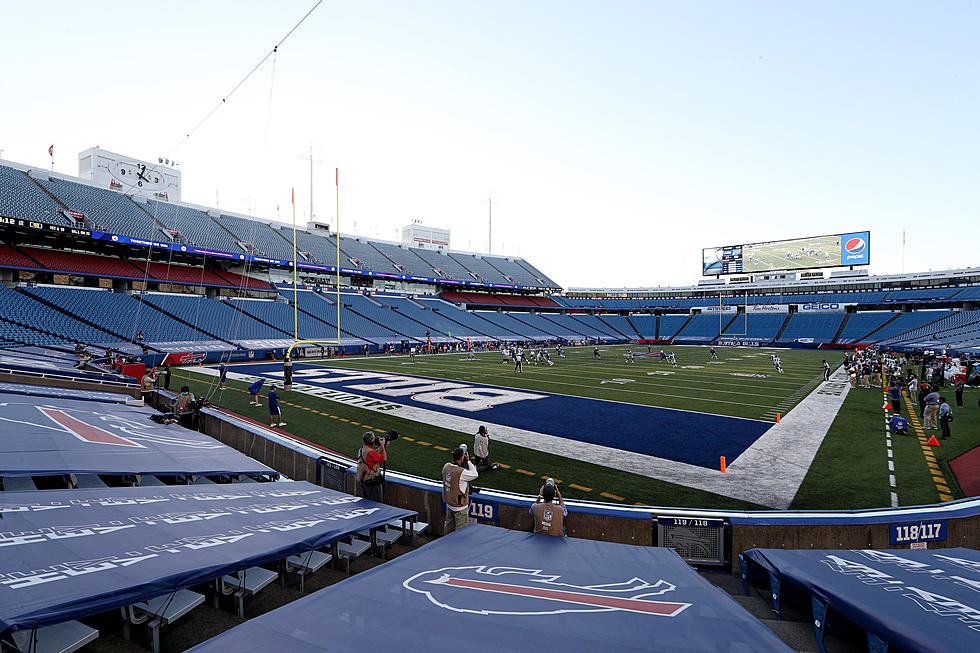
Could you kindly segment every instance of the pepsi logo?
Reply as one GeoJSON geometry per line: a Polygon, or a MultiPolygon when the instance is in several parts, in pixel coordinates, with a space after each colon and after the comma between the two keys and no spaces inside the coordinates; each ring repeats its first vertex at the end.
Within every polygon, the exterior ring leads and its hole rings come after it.
{"type": "Polygon", "coordinates": [[[858,254],[863,252],[867,246],[866,242],[863,238],[855,237],[850,239],[845,243],[844,247],[847,252],[851,254],[858,254]]]}

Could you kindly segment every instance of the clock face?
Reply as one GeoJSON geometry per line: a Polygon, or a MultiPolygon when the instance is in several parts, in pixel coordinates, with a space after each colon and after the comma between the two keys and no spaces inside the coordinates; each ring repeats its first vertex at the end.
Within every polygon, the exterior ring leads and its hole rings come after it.
{"type": "Polygon", "coordinates": [[[133,163],[122,161],[117,161],[109,165],[109,172],[113,177],[123,183],[126,190],[135,190],[139,189],[155,191],[162,190],[168,186],[168,180],[164,174],[141,163],[133,163]]]}

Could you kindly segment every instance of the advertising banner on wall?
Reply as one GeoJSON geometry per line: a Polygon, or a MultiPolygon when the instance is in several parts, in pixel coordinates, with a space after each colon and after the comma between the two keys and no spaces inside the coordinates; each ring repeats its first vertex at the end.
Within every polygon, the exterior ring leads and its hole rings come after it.
{"type": "Polygon", "coordinates": [[[763,304],[761,305],[750,305],[746,307],[746,312],[750,314],[786,314],[789,310],[789,306],[784,304],[763,304]]]}

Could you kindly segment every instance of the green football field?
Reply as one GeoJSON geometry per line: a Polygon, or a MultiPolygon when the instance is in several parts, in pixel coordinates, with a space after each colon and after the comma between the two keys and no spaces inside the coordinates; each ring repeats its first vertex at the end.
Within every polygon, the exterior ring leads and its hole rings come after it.
{"type": "MultiPolygon", "coordinates": [[[[623,356],[627,346],[602,346],[600,360],[592,359],[592,348],[566,348],[566,358],[553,357],[555,366],[527,365],[523,373],[514,373],[512,364],[502,364],[500,353],[479,353],[473,361],[461,353],[417,357],[415,364],[403,356],[336,359],[305,363],[461,381],[772,421],[778,413],[785,414],[820,383],[822,358],[838,367],[841,352],[716,347],[721,363],[709,362],[708,347],[678,346],[664,348],[677,354],[677,368],[654,358],[638,358],[630,365],[623,356]],[[778,375],[769,360],[769,352],[778,350],[785,372],[778,375]]],[[[494,440],[490,456],[502,469],[482,474],[476,486],[536,494],[543,477],[557,478],[566,497],[627,504],[741,509],[762,507],[748,502],[681,485],[605,467],[583,458],[563,457],[494,440]]],[[[889,505],[890,487],[883,433],[880,389],[858,389],[849,393],[791,507],[798,509],[880,507],[889,505]]],[[[425,424],[304,394],[280,392],[288,432],[347,455],[353,455],[365,430],[397,429],[404,436],[392,445],[389,468],[433,478],[458,443],[471,443],[473,434],[425,424]]],[[[900,506],[938,501],[935,474],[914,437],[896,443],[894,464],[900,506]]],[[[267,409],[249,406],[244,382],[229,381],[227,391],[217,392],[215,379],[189,369],[176,374],[175,382],[189,382],[194,392],[227,409],[267,423],[267,409]]],[[[956,422],[961,433],[934,454],[954,496],[961,496],[945,461],[980,442],[980,429],[969,415],[956,422]]],[[[979,413],[975,390],[962,411],[979,413]]],[[[632,346],[634,353],[646,353],[646,346],[632,346]]]]}

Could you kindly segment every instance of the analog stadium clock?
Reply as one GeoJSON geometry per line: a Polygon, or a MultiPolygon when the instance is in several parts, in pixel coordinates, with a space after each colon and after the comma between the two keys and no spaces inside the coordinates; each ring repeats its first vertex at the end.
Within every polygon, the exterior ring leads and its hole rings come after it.
{"type": "Polygon", "coordinates": [[[134,187],[149,191],[162,190],[168,183],[164,174],[142,163],[122,161],[116,161],[109,166],[110,175],[127,189],[134,187]]]}

